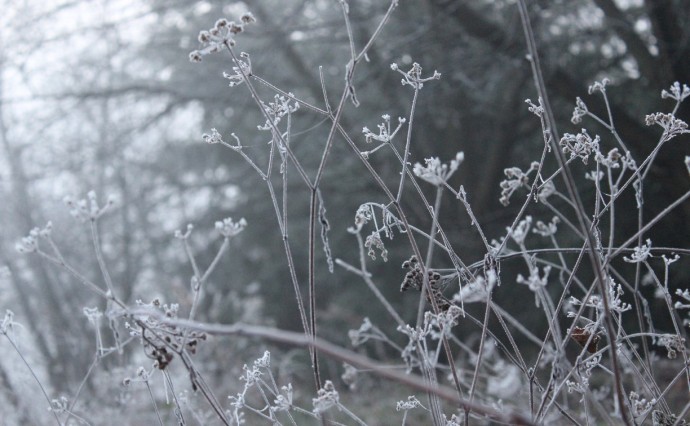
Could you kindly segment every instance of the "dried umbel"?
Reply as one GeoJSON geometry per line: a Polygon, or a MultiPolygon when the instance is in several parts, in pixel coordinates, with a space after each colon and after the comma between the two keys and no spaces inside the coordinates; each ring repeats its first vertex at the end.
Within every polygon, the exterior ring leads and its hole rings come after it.
{"type": "MultiPolygon", "coordinates": [[[[434,300],[441,311],[447,311],[452,304],[441,292],[447,283],[437,271],[427,270],[426,272],[429,284],[429,290],[426,295],[427,299],[432,305],[434,300]]],[[[410,270],[406,273],[401,286],[401,293],[411,288],[421,291],[424,284],[422,268],[414,254],[411,258],[402,263],[402,267],[410,270]]]]}
{"type": "MultiPolygon", "coordinates": [[[[168,323],[155,315],[145,315],[132,324],[127,324],[131,335],[140,337],[146,356],[154,361],[154,367],[164,371],[173,360],[175,355],[184,353],[195,354],[200,341],[205,341],[207,337],[206,333],[179,327],[168,323]]],[[[155,299],[148,304],[138,300],[138,305],[144,308],[162,312],[164,319],[176,319],[179,307],[177,304],[164,304],[159,299],[155,299]]]]}
{"type": "Polygon", "coordinates": [[[162,333],[154,332],[147,330],[142,330],[142,337],[145,353],[147,356],[155,361],[154,366],[161,370],[165,370],[174,358],[174,354],[186,351],[191,354],[195,354],[199,343],[207,338],[206,334],[194,331],[190,332],[185,336],[184,330],[175,327],[171,327],[165,330],[166,335],[162,338],[162,333]]]}
{"type": "MultiPolygon", "coordinates": [[[[406,274],[400,287],[401,293],[412,287],[417,290],[421,290],[423,286],[423,282],[422,269],[416,257],[414,255],[402,263],[402,268],[410,270],[406,274]]],[[[440,274],[430,270],[427,271],[429,282],[436,281],[441,278],[440,274]]]]}
{"type": "Polygon", "coordinates": [[[164,346],[159,347],[153,346],[145,345],[145,352],[148,357],[155,360],[154,366],[161,370],[165,370],[172,361],[174,357],[172,353],[164,346]]]}
{"type": "Polygon", "coordinates": [[[200,44],[200,48],[189,53],[189,58],[191,62],[201,62],[203,56],[213,53],[219,52],[225,46],[235,46],[235,41],[234,36],[244,31],[244,26],[257,21],[252,14],[247,12],[241,16],[240,23],[229,21],[223,18],[216,21],[215,25],[211,28],[200,32],[197,39],[200,44]]]}

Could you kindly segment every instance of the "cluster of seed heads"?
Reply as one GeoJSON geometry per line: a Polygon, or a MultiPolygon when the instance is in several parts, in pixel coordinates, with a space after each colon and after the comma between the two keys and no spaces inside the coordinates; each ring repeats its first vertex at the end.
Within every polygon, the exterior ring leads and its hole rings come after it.
{"type": "Polygon", "coordinates": [[[235,41],[234,36],[244,31],[244,26],[257,21],[251,13],[246,13],[241,16],[239,23],[225,19],[219,19],[212,28],[200,32],[198,36],[198,41],[200,44],[200,48],[189,53],[189,58],[191,62],[201,62],[203,56],[209,54],[219,52],[225,46],[235,46],[235,41]]]}
{"type": "MultiPolygon", "coordinates": [[[[403,269],[408,269],[400,288],[401,293],[411,288],[421,291],[424,284],[423,273],[422,268],[417,258],[413,255],[401,265],[403,269]]],[[[436,271],[428,270],[426,272],[430,291],[427,291],[426,297],[428,302],[433,304],[432,298],[440,310],[445,311],[449,309],[451,304],[442,293],[443,282],[441,274],[436,271]]]]}

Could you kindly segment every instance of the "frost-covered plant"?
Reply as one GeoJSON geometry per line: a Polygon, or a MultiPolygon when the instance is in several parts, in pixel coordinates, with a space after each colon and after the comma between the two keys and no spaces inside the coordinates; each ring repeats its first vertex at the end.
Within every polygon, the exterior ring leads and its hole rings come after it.
{"type": "MultiPolygon", "coordinates": [[[[647,231],[670,210],[688,201],[690,190],[652,220],[640,214],[639,229],[632,235],[620,235],[616,227],[621,195],[632,191],[641,212],[647,175],[664,143],[688,133],[687,124],[674,114],[690,94],[688,87],[675,82],[661,97],[677,102],[671,113],[650,113],[644,122],[662,128],[658,142],[647,158],[635,158],[618,134],[609,110],[607,93],[616,89],[607,78],[590,85],[589,94],[602,97],[610,117],[595,116],[580,97],[576,99],[572,122],[582,126],[578,134],[557,134],[544,88],[539,86],[539,101],[527,100],[527,108],[540,122],[544,146],[541,159],[505,168],[499,200],[502,204],[521,203],[507,229],[487,229],[472,213],[471,191],[448,183],[466,158],[460,151],[447,163],[435,156],[414,162],[412,147],[417,105],[424,86],[442,78],[438,71],[426,76],[418,62],[405,72],[395,63],[390,67],[412,91],[409,111],[392,126],[390,114],[384,114],[377,133],[361,126],[364,141],[351,136],[341,123],[348,100],[358,107],[355,73],[398,3],[394,0],[367,42],[358,46],[352,32],[347,1],[340,1],[350,48],[340,102],[331,104],[323,81],[324,101],[307,101],[264,80],[247,53],[235,53],[236,37],[256,18],[248,12],[235,22],[222,19],[198,36],[199,47],[188,55],[193,63],[212,53],[226,53],[231,72],[223,74],[232,90],[247,90],[260,117],[255,130],[270,139],[263,152],[247,149],[233,132],[226,141],[215,127],[201,140],[230,149],[250,165],[270,197],[285,254],[286,275],[302,330],[296,333],[269,325],[205,324],[196,319],[211,275],[249,222],[225,218],[214,223],[221,243],[208,267],[198,265],[190,225],[174,234],[191,265],[187,312],[175,301],[128,302],[110,276],[102,251],[97,222],[116,204],[111,198],[102,206],[93,191],[82,201],[65,200],[73,216],[89,226],[100,277],[79,273],[52,238],[53,224],[32,230],[16,244],[19,252],[41,256],[103,299],[105,308],[83,308],[83,313],[96,331],[97,362],[133,342],[150,363],[123,380],[127,387],[145,386],[158,422],[164,423],[155,389],[158,377],[171,394],[172,415],[179,424],[188,424],[189,395],[175,390],[181,387],[200,396],[211,415],[192,415],[226,424],[298,424],[299,417],[328,424],[337,416],[358,424],[367,424],[366,418],[345,405],[350,395],[323,368],[323,358],[333,358],[344,364],[342,377],[355,396],[363,390],[355,386],[357,375],[380,375],[405,388],[406,401],[395,395],[363,396],[400,413],[402,424],[418,414],[433,425],[456,425],[487,420],[510,424],[588,423],[627,423],[681,418],[690,408],[672,406],[667,397],[673,384],[657,381],[650,342],[671,358],[681,358],[674,381],[690,377],[684,311],[690,308],[690,292],[686,289],[670,293],[669,272],[679,255],[670,256],[667,249],[653,247],[647,231]],[[309,360],[311,377],[279,382],[274,373],[276,357],[266,350],[260,358],[242,368],[242,390],[220,397],[206,378],[209,373],[197,363],[200,347],[214,346],[211,336],[239,339],[241,335],[299,347],[309,360]],[[365,282],[367,309],[383,309],[392,324],[363,319],[359,328],[348,332],[350,345],[360,352],[323,341],[318,292],[323,291],[317,250],[320,244],[326,259],[324,273],[347,272],[365,282]],[[353,226],[330,224],[325,205],[331,195],[321,191],[335,141],[345,143],[379,189],[380,199],[366,200],[355,210],[353,226]],[[305,158],[293,131],[293,122],[303,112],[317,115],[330,125],[317,165],[305,158]],[[464,258],[449,236],[456,225],[439,214],[446,193],[470,221],[481,248],[474,258],[464,258]],[[310,198],[305,230],[307,245],[294,243],[289,193],[296,184],[287,177],[295,173],[310,198]],[[388,261],[396,244],[408,252],[400,277],[393,284],[369,271],[367,262],[388,261]],[[346,229],[358,243],[352,260],[333,258],[328,235],[335,226],[346,229]],[[656,325],[643,291],[650,284],[668,310],[671,325],[667,331],[656,325]],[[382,288],[395,285],[417,308],[403,313],[387,298],[382,288]],[[545,326],[533,331],[520,320],[522,311],[534,310],[545,326]],[[389,152],[395,174],[392,180],[371,159],[389,152]],[[603,126],[612,134],[589,136],[589,119],[603,126]],[[503,273],[500,266],[519,260],[521,272],[503,273]],[[300,266],[294,253],[304,248],[306,263],[300,266]],[[104,346],[106,326],[112,334],[113,347],[104,346]],[[273,92],[267,97],[257,92],[257,83],[273,92]],[[585,204],[576,191],[594,194],[585,204]],[[573,179],[572,171],[582,171],[583,181],[573,179]],[[429,202],[427,190],[435,192],[434,203],[429,202]],[[637,319],[637,330],[627,324],[637,319]]],[[[64,396],[52,397],[44,390],[45,399],[59,425],[76,418],[73,401],[64,396]]],[[[21,355],[13,336],[17,324],[11,311],[7,311],[0,332],[21,355]]]]}

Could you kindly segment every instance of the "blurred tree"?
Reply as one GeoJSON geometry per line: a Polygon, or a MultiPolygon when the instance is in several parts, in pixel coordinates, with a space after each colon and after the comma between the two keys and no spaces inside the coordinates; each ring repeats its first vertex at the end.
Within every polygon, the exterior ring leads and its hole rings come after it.
{"type": "Polygon", "coordinates": [[[60,391],[68,389],[71,379],[84,373],[78,372],[90,356],[88,351],[78,351],[77,341],[82,340],[87,342],[91,339],[88,333],[81,333],[82,329],[72,330],[65,326],[73,321],[68,293],[60,290],[59,283],[60,279],[48,265],[36,258],[20,258],[13,249],[14,242],[34,228],[45,224],[40,197],[32,187],[34,182],[27,164],[27,152],[30,148],[31,140],[25,132],[25,124],[21,122],[21,111],[7,111],[5,89],[8,85],[6,76],[11,75],[16,80],[17,74],[27,67],[27,59],[21,55],[12,55],[7,47],[21,45],[31,48],[40,48],[44,37],[28,38],[24,27],[32,17],[30,8],[11,9],[17,14],[9,18],[12,22],[11,31],[4,30],[0,35],[0,144],[4,165],[2,197],[9,202],[2,208],[2,221],[5,225],[0,239],[0,262],[9,268],[8,282],[12,285],[13,292],[30,329],[36,331],[35,338],[36,347],[44,361],[51,386],[60,391]],[[15,130],[13,123],[18,124],[15,130]]]}
{"type": "MultiPolygon", "coordinates": [[[[175,219],[172,227],[165,214],[155,214],[165,201],[178,196],[174,180],[162,179],[156,152],[165,149],[152,134],[158,134],[170,118],[169,106],[150,96],[145,98],[125,85],[137,80],[146,64],[133,59],[139,52],[135,47],[145,32],[140,20],[151,12],[126,3],[105,0],[97,2],[65,1],[45,8],[37,1],[2,7],[12,13],[3,15],[0,49],[0,178],[2,195],[6,201],[0,210],[3,226],[0,230],[0,262],[12,271],[7,280],[13,291],[3,295],[3,306],[14,306],[18,321],[26,325],[38,353],[36,369],[44,368],[48,393],[71,395],[83,384],[93,391],[89,367],[100,350],[115,343],[107,323],[102,327],[104,348],[96,348],[96,336],[80,309],[93,306],[106,310],[106,302],[95,297],[63,270],[36,256],[19,256],[14,249],[16,242],[36,227],[43,227],[49,219],[55,224],[54,238],[67,262],[96,283],[103,283],[88,225],[70,218],[62,197],[84,198],[88,191],[95,190],[101,203],[111,194],[119,206],[99,222],[98,232],[111,276],[117,284],[118,297],[131,303],[138,299],[148,300],[164,291],[179,291],[184,285],[174,279],[180,271],[170,267],[172,232],[180,221],[175,219]]],[[[102,364],[122,364],[131,355],[127,350],[124,357],[108,357],[102,364]]],[[[173,213],[179,217],[184,210],[177,208],[173,213]]],[[[121,338],[126,338],[126,330],[120,329],[121,338]]]]}

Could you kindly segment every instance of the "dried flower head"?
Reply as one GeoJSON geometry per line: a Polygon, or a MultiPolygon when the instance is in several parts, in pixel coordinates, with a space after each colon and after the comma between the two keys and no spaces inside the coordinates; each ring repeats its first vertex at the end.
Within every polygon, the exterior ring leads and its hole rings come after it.
{"type": "Polygon", "coordinates": [[[433,157],[425,159],[425,167],[418,163],[414,164],[413,173],[420,178],[434,185],[439,186],[443,185],[452,176],[459,166],[464,160],[464,152],[458,152],[453,160],[451,160],[449,164],[443,164],[437,157],[433,157]]]}
{"type": "Polygon", "coordinates": [[[401,81],[402,85],[409,85],[418,90],[422,89],[425,82],[432,80],[437,80],[441,78],[441,74],[436,71],[434,71],[433,75],[429,77],[422,77],[422,66],[415,62],[410,70],[406,72],[400,70],[396,63],[391,64],[391,69],[398,72],[403,75],[403,79],[401,81]]]}
{"type": "Polygon", "coordinates": [[[222,135],[214,128],[211,129],[211,134],[203,133],[202,138],[206,143],[210,144],[214,144],[223,143],[222,135]]]}
{"type": "Polygon", "coordinates": [[[242,232],[247,225],[247,221],[243,218],[236,222],[233,221],[232,218],[226,218],[221,221],[217,221],[215,224],[216,231],[217,229],[223,237],[228,238],[232,237],[242,232]]]}
{"type": "Polygon", "coordinates": [[[576,97],[576,103],[571,120],[572,124],[577,124],[581,123],[583,117],[587,115],[588,111],[587,107],[580,97],[576,97]]]}
{"type": "Polygon", "coordinates": [[[378,231],[374,230],[366,239],[364,245],[368,250],[368,254],[371,259],[374,260],[376,259],[376,255],[375,248],[379,250],[382,258],[384,262],[388,260],[387,256],[388,252],[384,244],[378,231]]]}
{"type": "Polygon", "coordinates": [[[201,62],[203,56],[218,52],[224,47],[230,48],[236,44],[234,36],[244,31],[244,25],[255,22],[256,20],[251,13],[246,13],[241,16],[239,23],[222,18],[217,20],[212,28],[205,30],[199,32],[197,39],[200,45],[198,49],[194,50],[189,53],[189,61],[196,63],[201,62]]]}
{"type": "Polygon", "coordinates": [[[526,99],[525,102],[529,105],[528,107],[528,111],[532,112],[534,114],[539,117],[542,117],[544,113],[544,109],[541,98],[539,98],[538,103],[539,101],[539,105],[534,104],[531,100],[532,99],[526,99]]]}
{"type": "Polygon", "coordinates": [[[529,187],[529,175],[534,171],[538,170],[539,166],[539,162],[532,162],[529,169],[524,172],[519,167],[513,167],[504,169],[504,173],[507,179],[500,182],[501,192],[500,202],[506,207],[510,202],[510,198],[516,190],[522,187],[529,187]]]}
{"type": "Polygon", "coordinates": [[[598,135],[593,139],[588,135],[586,130],[582,128],[582,132],[575,135],[567,133],[564,134],[559,143],[565,155],[566,154],[570,153],[570,158],[580,158],[584,164],[586,164],[591,153],[598,151],[600,139],[598,135]]]}
{"type": "Polygon", "coordinates": [[[240,18],[241,22],[245,24],[257,22],[253,14],[249,12],[245,12],[240,18]]]}
{"type": "Polygon", "coordinates": [[[649,126],[656,124],[662,127],[664,130],[662,137],[662,141],[667,141],[681,134],[690,133],[687,123],[677,118],[672,114],[658,113],[646,115],[645,122],[649,126]]]}
{"type": "Polygon", "coordinates": [[[676,100],[677,102],[681,102],[687,98],[690,94],[690,88],[688,85],[684,84],[681,86],[679,82],[674,82],[670,88],[670,92],[666,91],[667,90],[662,90],[661,95],[662,99],[670,98],[676,100]]]}
{"type": "Polygon", "coordinates": [[[630,257],[624,256],[623,259],[625,262],[632,263],[638,263],[646,261],[651,255],[650,251],[651,249],[651,240],[647,238],[646,242],[639,247],[635,247],[630,257]]]}
{"type": "Polygon", "coordinates": [[[313,412],[316,414],[320,414],[326,411],[335,406],[339,406],[339,393],[335,389],[333,383],[329,380],[327,380],[322,388],[318,390],[317,394],[317,398],[313,398],[313,405],[314,407],[313,412]]]}
{"type": "Polygon", "coordinates": [[[593,84],[589,86],[588,91],[590,95],[598,91],[604,94],[605,94],[606,90],[606,86],[611,82],[608,78],[604,78],[600,81],[595,81],[593,84]]]}

